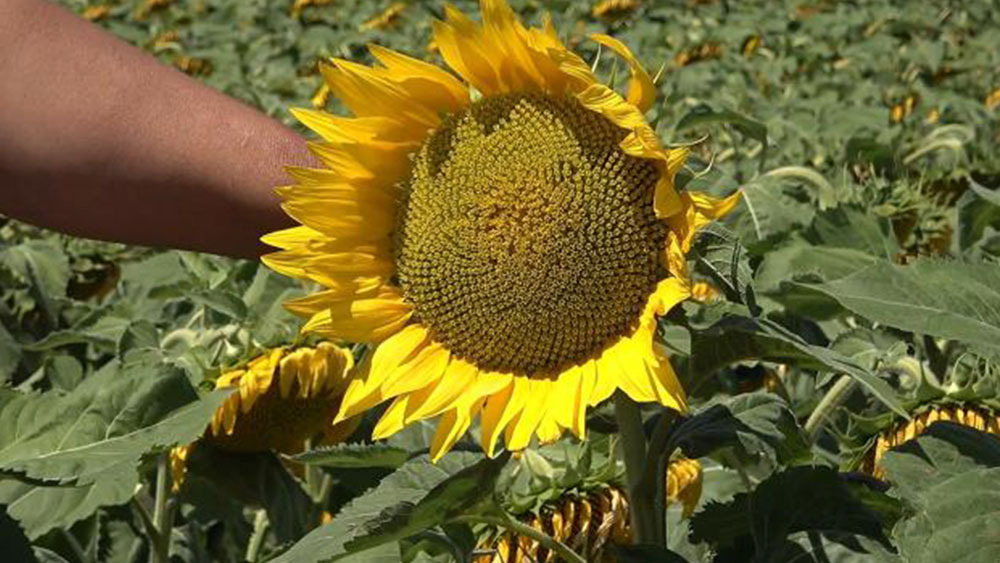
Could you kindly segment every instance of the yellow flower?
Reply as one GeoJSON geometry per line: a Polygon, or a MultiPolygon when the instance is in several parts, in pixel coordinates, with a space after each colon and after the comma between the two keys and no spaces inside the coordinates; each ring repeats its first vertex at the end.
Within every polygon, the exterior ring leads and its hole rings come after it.
{"type": "Polygon", "coordinates": [[[300,348],[290,351],[279,347],[252,360],[245,368],[224,374],[215,381],[216,388],[239,388],[216,411],[203,439],[221,449],[251,452],[273,450],[285,453],[295,453],[302,450],[306,440],[322,433],[326,442],[342,441],[355,429],[356,419],[332,424],[349,381],[349,376],[354,364],[350,351],[329,343],[322,343],[314,348],[300,348]]]}
{"type": "Polygon", "coordinates": [[[616,20],[624,17],[635,11],[642,3],[638,0],[601,0],[592,7],[591,14],[593,17],[611,20],[616,20]]]}
{"type": "Polygon", "coordinates": [[[360,30],[365,31],[376,29],[384,29],[389,27],[397,21],[407,6],[405,2],[396,2],[391,5],[381,13],[363,23],[360,27],[360,30]]]}
{"type": "MultiPolygon", "coordinates": [[[[200,440],[226,451],[241,452],[277,451],[284,453],[297,453],[303,450],[307,439],[317,438],[320,443],[329,444],[341,442],[353,433],[360,419],[356,418],[333,423],[350,378],[354,362],[350,351],[329,343],[321,343],[314,348],[303,347],[293,350],[278,348],[265,353],[249,362],[245,368],[225,373],[215,381],[216,388],[237,388],[216,411],[211,422],[200,440]]],[[[175,490],[183,482],[186,471],[186,460],[195,443],[173,448],[169,454],[175,490]]]]}
{"type": "Polygon", "coordinates": [[[434,39],[444,60],[457,74],[372,44],[370,51],[380,64],[371,68],[336,58],[321,70],[331,90],[356,117],[350,118],[304,109],[292,112],[324,140],[309,145],[326,169],[286,168],[297,184],[277,189],[286,212],[303,225],[264,236],[263,241],[282,250],[263,257],[275,271],[322,284],[326,290],[285,304],[308,320],[302,330],[333,339],[374,344],[376,349],[345,393],[338,420],[393,400],[372,434],[377,439],[387,437],[413,421],[441,416],[431,455],[436,460],[480,417],[482,447],[491,456],[501,433],[509,450],[523,450],[535,435],[543,442],[555,441],[567,429],[583,437],[586,408],[602,402],[619,388],[635,401],[656,402],[682,412],[686,398],[661,345],[655,341],[656,318],[692,294],[684,260],[696,230],[733,208],[739,195],[720,201],[695,192],[677,193],[672,181],[687,152],[664,148],[643,116],[657,97],[653,81],[624,44],[604,34],[591,37],[626,60],[631,72],[625,97],[597,81],[589,65],[563,45],[548,19],[542,28],[524,28],[504,0],[482,0],[482,24],[447,6],[445,21],[433,21],[434,39]]]}
{"type": "Polygon", "coordinates": [[[923,434],[929,426],[938,421],[950,421],[998,436],[1000,436],[1000,417],[981,407],[972,405],[967,407],[951,406],[934,406],[907,421],[903,421],[885,430],[876,438],[874,447],[870,451],[862,469],[877,478],[884,479],[885,474],[880,462],[888,451],[923,434]]]}

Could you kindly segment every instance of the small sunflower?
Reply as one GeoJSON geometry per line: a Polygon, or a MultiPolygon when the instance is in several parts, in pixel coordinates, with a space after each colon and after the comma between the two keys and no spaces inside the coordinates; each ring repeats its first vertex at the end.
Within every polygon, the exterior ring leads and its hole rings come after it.
{"type": "Polygon", "coordinates": [[[922,435],[936,421],[949,421],[1000,437],[1000,416],[984,406],[972,404],[961,406],[951,404],[931,405],[931,406],[908,421],[902,421],[885,429],[876,438],[873,446],[862,463],[861,470],[879,479],[885,479],[886,475],[881,463],[886,453],[899,446],[922,435]]]}
{"type": "Polygon", "coordinates": [[[358,420],[347,420],[333,424],[342,397],[347,388],[354,361],[350,351],[329,343],[321,343],[314,348],[304,347],[289,351],[283,348],[275,349],[252,360],[245,368],[225,373],[215,381],[216,388],[239,388],[216,411],[203,439],[221,449],[246,452],[273,450],[285,453],[296,453],[302,450],[306,440],[321,434],[324,441],[341,441],[353,432],[358,420]]]}
{"type": "MultiPolygon", "coordinates": [[[[215,382],[216,389],[237,388],[218,408],[200,440],[225,451],[245,453],[272,451],[291,454],[303,451],[307,439],[316,438],[322,443],[329,444],[344,441],[356,428],[360,418],[334,422],[343,395],[347,388],[354,362],[350,351],[329,343],[321,343],[314,348],[304,347],[295,349],[275,348],[253,359],[244,368],[224,373],[215,382]]],[[[196,442],[171,449],[170,461],[175,489],[179,488],[185,477],[188,457],[196,442]]]]}
{"type": "Polygon", "coordinates": [[[685,411],[685,396],[662,347],[655,339],[656,318],[692,294],[684,259],[696,230],[735,206],[738,194],[720,201],[695,192],[677,193],[672,182],[687,153],[663,147],[643,116],[657,97],[653,80],[623,43],[604,34],[591,37],[626,60],[631,71],[625,97],[599,82],[587,64],[563,45],[547,18],[542,28],[525,28],[504,0],[482,0],[482,24],[447,6],[445,21],[433,21],[434,40],[445,62],[459,75],[373,44],[369,50],[380,65],[369,67],[336,58],[321,70],[331,90],[356,117],[349,118],[301,108],[293,114],[324,139],[309,145],[326,169],[287,168],[297,184],[277,189],[286,212],[302,225],[267,235],[262,240],[282,250],[263,257],[275,271],[321,284],[326,290],[285,304],[308,319],[303,330],[337,340],[371,343],[375,348],[360,377],[349,385],[341,405],[340,420],[392,400],[372,434],[383,439],[414,421],[441,416],[431,455],[436,460],[463,435],[474,418],[480,417],[482,447],[491,456],[501,433],[509,450],[524,449],[533,436],[550,443],[567,430],[583,437],[585,411],[620,389],[633,399],[685,411]]]}

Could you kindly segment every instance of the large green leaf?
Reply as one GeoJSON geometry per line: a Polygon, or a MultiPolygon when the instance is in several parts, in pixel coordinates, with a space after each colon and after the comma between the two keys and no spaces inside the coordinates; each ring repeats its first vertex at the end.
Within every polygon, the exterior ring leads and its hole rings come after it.
{"type": "Polygon", "coordinates": [[[162,365],[137,364],[122,366],[115,361],[89,378],[67,395],[54,392],[26,395],[8,403],[0,414],[0,468],[20,472],[31,478],[73,482],[82,485],[104,478],[106,472],[124,466],[134,467],[145,453],[194,440],[204,429],[212,414],[229,392],[217,391],[199,400],[183,371],[162,365]]]}
{"type": "Polygon", "coordinates": [[[989,353],[1000,353],[1000,265],[923,260],[907,266],[879,263],[837,280],[807,285],[832,297],[856,314],[885,325],[915,333],[956,340],[967,343],[977,350],[989,353]]]}
{"type": "Polygon", "coordinates": [[[691,532],[692,538],[697,541],[709,541],[717,550],[716,562],[765,562],[783,560],[782,554],[789,549],[788,538],[792,533],[808,531],[857,534],[883,541],[882,521],[878,513],[869,508],[853,494],[847,482],[833,470],[825,467],[799,466],[772,475],[751,492],[737,495],[727,503],[709,505],[693,518],[691,532]]]}
{"type": "Polygon", "coordinates": [[[348,542],[344,547],[349,551],[360,551],[402,539],[446,522],[451,518],[471,509],[493,493],[493,486],[508,456],[504,455],[496,459],[482,459],[477,463],[461,470],[438,484],[416,503],[404,502],[394,505],[378,521],[365,524],[370,531],[348,542]]]}
{"type": "Polygon", "coordinates": [[[81,485],[49,486],[37,486],[12,480],[0,481],[0,503],[8,504],[9,513],[24,527],[28,536],[34,539],[55,528],[68,528],[78,521],[90,516],[100,507],[126,503],[135,493],[139,480],[136,469],[124,466],[118,466],[103,473],[100,479],[81,485]]]}
{"type": "Polygon", "coordinates": [[[809,457],[809,448],[787,404],[777,396],[766,392],[741,395],[711,406],[676,424],[668,441],[668,449],[679,447],[687,457],[694,459],[707,456],[722,448],[737,446],[747,453],[755,455],[764,454],[787,463],[809,457]]]}
{"type": "Polygon", "coordinates": [[[897,494],[914,505],[916,509],[911,517],[897,523],[893,530],[893,535],[905,560],[909,563],[949,563],[957,561],[965,563],[990,563],[1000,560],[1000,537],[995,533],[1000,526],[1000,439],[964,426],[940,422],[931,426],[923,436],[887,453],[881,463],[897,494]]]}
{"type": "Polygon", "coordinates": [[[285,552],[273,560],[272,563],[309,563],[321,561],[347,560],[370,563],[394,563],[399,561],[398,547],[393,544],[383,544],[358,552],[350,552],[347,548],[348,542],[369,532],[368,524],[381,522],[403,503],[416,504],[432,490],[451,476],[477,463],[482,459],[481,455],[468,452],[451,452],[436,463],[431,463],[426,455],[412,460],[387,477],[374,489],[355,499],[341,510],[330,523],[311,532],[285,552]]]}

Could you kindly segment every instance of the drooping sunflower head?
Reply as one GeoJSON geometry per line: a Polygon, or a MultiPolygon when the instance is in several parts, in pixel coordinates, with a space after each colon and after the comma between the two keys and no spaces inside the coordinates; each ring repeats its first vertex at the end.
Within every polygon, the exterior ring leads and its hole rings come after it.
{"type": "Polygon", "coordinates": [[[324,441],[336,442],[346,438],[357,426],[357,419],[333,423],[347,385],[354,360],[349,351],[329,343],[321,343],[314,348],[306,347],[289,350],[282,348],[275,349],[253,359],[245,368],[225,373],[216,380],[216,388],[238,388],[216,411],[203,439],[220,449],[243,452],[274,451],[293,453],[301,451],[307,439],[319,437],[324,441]]]}
{"type": "Polygon", "coordinates": [[[326,290],[288,303],[289,309],[308,318],[304,330],[340,340],[371,343],[376,348],[361,377],[349,385],[338,417],[349,417],[387,400],[393,401],[373,431],[376,438],[387,436],[413,421],[441,416],[432,454],[440,457],[479,415],[484,449],[492,455],[500,433],[509,449],[522,449],[534,435],[544,442],[557,439],[565,429],[583,436],[585,411],[620,389],[637,401],[653,401],[683,411],[684,394],[659,343],[655,342],[656,318],[692,294],[683,258],[697,229],[735,206],[738,195],[722,200],[675,190],[673,180],[686,152],[664,148],[642,116],[656,98],[654,82],[624,44],[606,35],[592,37],[625,59],[631,71],[625,97],[599,82],[583,59],[566,49],[547,20],[542,28],[525,28],[503,0],[482,0],[482,24],[448,6],[445,21],[434,21],[434,43],[455,74],[375,45],[369,49],[379,65],[368,67],[335,58],[322,70],[330,89],[356,117],[339,117],[317,111],[295,110],[295,115],[324,139],[310,145],[326,169],[288,168],[296,184],[278,189],[285,211],[303,225],[264,236],[265,242],[282,249],[264,258],[278,272],[320,283],[326,290]]]}
{"type": "Polygon", "coordinates": [[[188,457],[198,443],[205,442],[223,450],[242,453],[274,451],[285,453],[299,453],[308,439],[317,439],[318,443],[331,444],[343,441],[353,433],[360,421],[359,417],[334,422],[354,364],[350,351],[329,343],[321,343],[315,347],[300,347],[293,350],[279,348],[268,351],[253,359],[243,368],[224,373],[214,382],[217,389],[235,388],[234,392],[218,407],[202,437],[196,442],[175,447],[170,452],[170,463],[174,490],[179,490],[186,478],[188,457]]]}

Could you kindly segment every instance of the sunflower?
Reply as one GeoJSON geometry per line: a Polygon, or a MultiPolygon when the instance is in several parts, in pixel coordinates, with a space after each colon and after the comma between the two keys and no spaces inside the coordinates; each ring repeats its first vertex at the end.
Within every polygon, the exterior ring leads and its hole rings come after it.
{"type": "MultiPolygon", "coordinates": [[[[215,382],[216,389],[237,388],[217,409],[199,442],[207,443],[222,450],[241,453],[274,451],[291,454],[301,452],[307,440],[315,438],[321,443],[330,444],[344,441],[356,428],[360,418],[334,422],[342,396],[347,387],[354,361],[350,351],[329,343],[321,343],[315,347],[303,347],[295,349],[277,348],[266,352],[250,361],[244,368],[224,373],[215,382]]],[[[187,459],[196,442],[171,449],[170,460],[175,489],[181,485],[186,473],[187,459]]]]}
{"type": "Polygon", "coordinates": [[[932,424],[938,421],[952,422],[1000,437],[1000,416],[984,405],[968,404],[962,406],[951,404],[931,405],[920,413],[913,413],[912,419],[901,421],[888,427],[877,436],[861,465],[861,470],[879,479],[885,479],[886,475],[881,463],[886,453],[895,448],[922,435],[932,424]]]}
{"type": "Polygon", "coordinates": [[[638,402],[655,402],[683,412],[685,395],[656,336],[656,319],[692,293],[684,259],[697,229],[727,212],[738,202],[738,194],[720,201],[695,192],[677,193],[672,182],[687,153],[663,147],[643,116],[657,97],[653,80],[625,45],[612,37],[594,34],[593,40],[621,56],[631,69],[624,97],[598,81],[588,64],[564,46],[547,17],[542,28],[525,28],[504,0],[482,0],[482,23],[475,23],[454,7],[445,8],[446,20],[433,22],[434,40],[444,60],[456,74],[373,44],[369,50],[379,64],[370,67],[335,58],[322,68],[326,83],[355,117],[342,117],[302,108],[293,115],[324,139],[309,146],[326,169],[286,168],[296,184],[278,189],[284,210],[302,225],[266,235],[263,241],[281,250],[263,258],[277,272],[319,283],[325,290],[285,304],[308,320],[302,330],[336,340],[370,343],[375,349],[347,390],[337,419],[341,420],[391,400],[372,435],[383,439],[416,420],[440,417],[431,455],[436,460],[480,418],[482,448],[492,456],[500,434],[509,450],[524,449],[535,435],[542,443],[557,440],[566,429],[583,437],[586,408],[602,402],[619,389],[638,402]]]}

